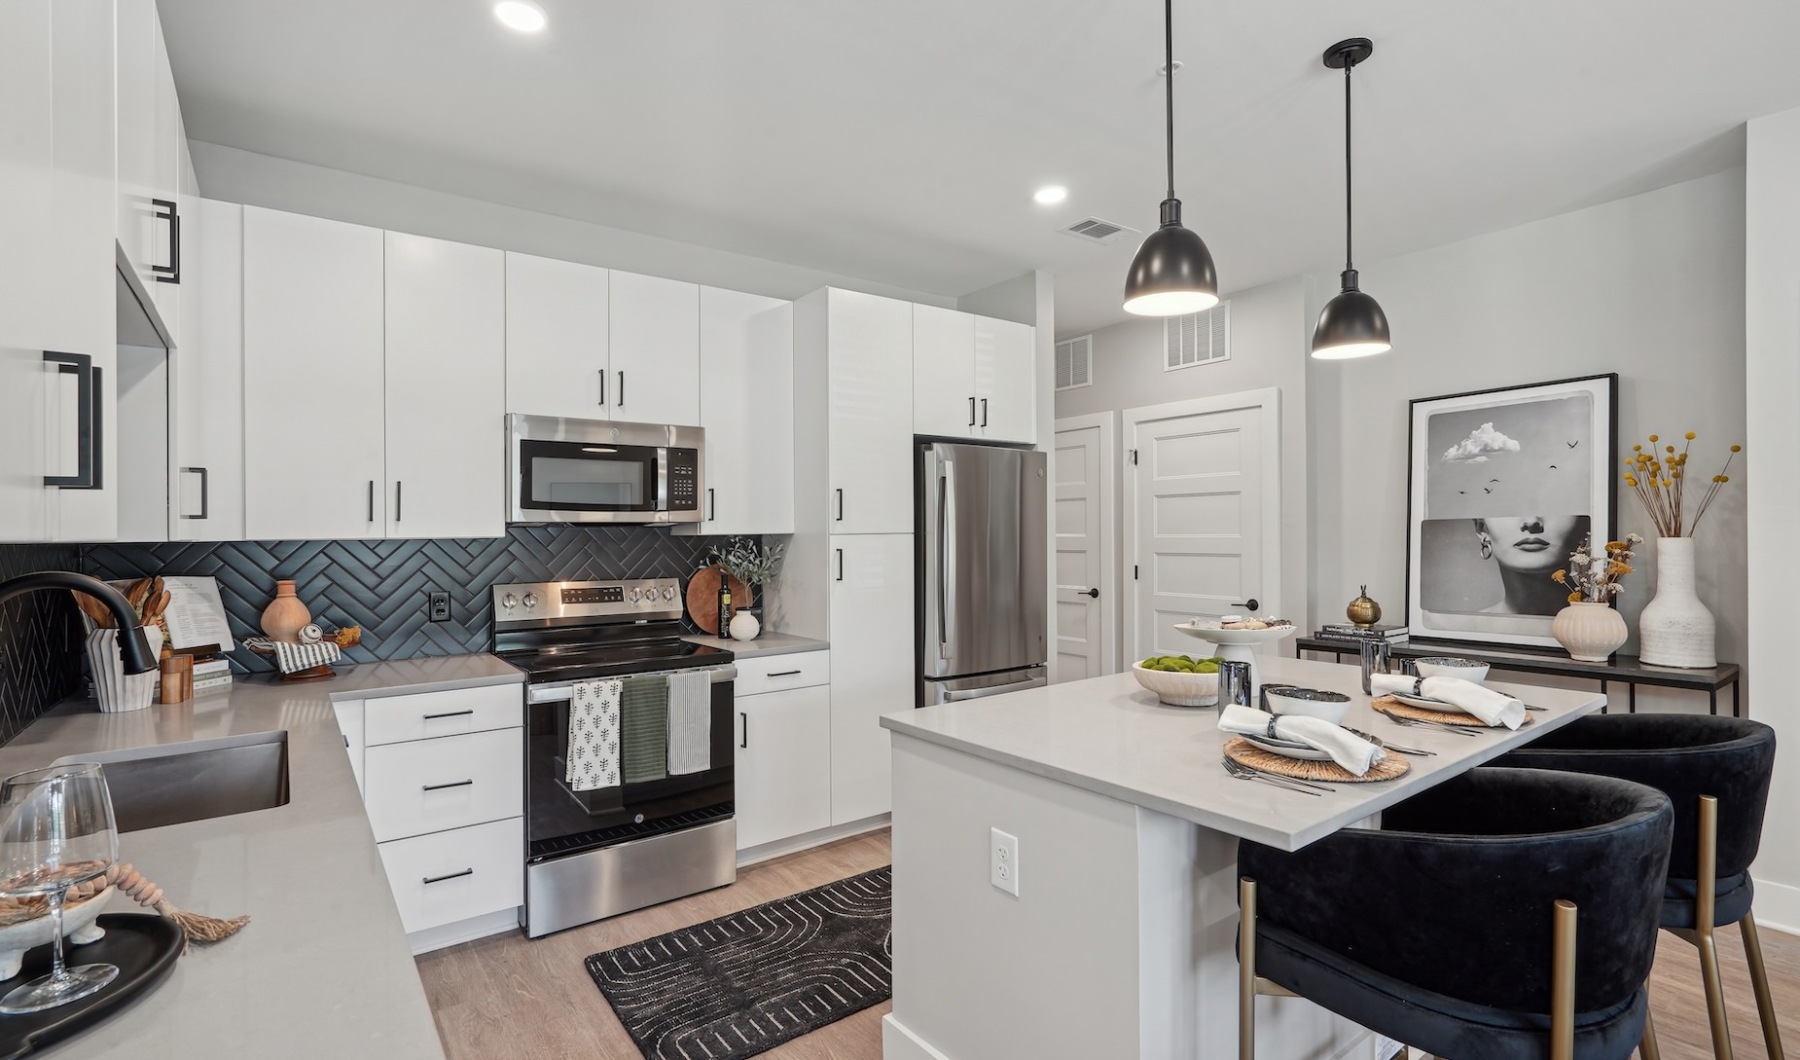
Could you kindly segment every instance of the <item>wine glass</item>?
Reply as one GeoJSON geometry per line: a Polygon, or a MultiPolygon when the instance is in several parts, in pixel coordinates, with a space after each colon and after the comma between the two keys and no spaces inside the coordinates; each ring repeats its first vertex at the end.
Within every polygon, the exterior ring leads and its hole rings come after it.
{"type": "Polygon", "coordinates": [[[17,774],[0,783],[0,894],[12,897],[46,897],[53,930],[53,972],[18,987],[0,999],[0,1014],[30,1013],[61,1005],[97,992],[117,977],[120,969],[110,964],[88,964],[71,968],[64,965],[63,904],[67,889],[102,875],[117,861],[117,832],[107,783],[99,763],[68,763],[17,774]]]}

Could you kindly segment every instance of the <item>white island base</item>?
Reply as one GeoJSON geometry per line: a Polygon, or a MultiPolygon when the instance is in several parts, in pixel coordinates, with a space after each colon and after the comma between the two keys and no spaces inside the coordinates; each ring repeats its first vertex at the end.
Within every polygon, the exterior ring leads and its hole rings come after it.
{"type": "MultiPolygon", "coordinates": [[[[1409,776],[1381,784],[1336,785],[1336,793],[1315,798],[1224,775],[1214,711],[1164,707],[1125,674],[889,716],[893,762],[894,1008],[883,1024],[886,1060],[1222,1060],[1237,1051],[1237,835],[1294,850],[1338,829],[1377,820],[1380,810],[1604,704],[1604,697],[1584,692],[1515,688],[1529,703],[1549,708],[1518,733],[1499,730],[1474,739],[1410,728],[1402,742],[1439,752],[1437,757],[1415,759],[1409,776]],[[991,829],[1017,837],[1016,897],[989,882],[991,829]]],[[[1258,999],[1258,1055],[1273,1060],[1383,1059],[1394,1045],[1302,999],[1263,997],[1258,999]]],[[[1265,657],[1267,678],[1355,693],[1356,668],[1265,657]]],[[[1349,724],[1379,734],[1389,731],[1358,695],[1349,724]]]]}

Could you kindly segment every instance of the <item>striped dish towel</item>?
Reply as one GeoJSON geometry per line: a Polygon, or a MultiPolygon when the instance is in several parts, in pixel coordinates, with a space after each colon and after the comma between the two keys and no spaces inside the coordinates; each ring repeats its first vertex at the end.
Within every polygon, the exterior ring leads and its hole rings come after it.
{"type": "Polygon", "coordinates": [[[341,658],[342,652],[337,643],[327,641],[310,644],[271,642],[278,669],[284,674],[296,673],[316,666],[334,663],[341,658]]]}
{"type": "Polygon", "coordinates": [[[701,672],[680,672],[668,676],[668,773],[672,776],[686,775],[705,771],[711,767],[711,680],[709,674],[701,672]]]}
{"type": "Polygon", "coordinates": [[[668,707],[668,680],[665,675],[625,678],[621,694],[621,749],[623,780],[627,784],[665,779],[667,775],[668,707]]]}
{"type": "Polygon", "coordinates": [[[567,748],[565,758],[565,784],[573,791],[588,791],[617,786],[621,783],[620,756],[621,747],[620,726],[621,681],[615,679],[576,682],[572,690],[568,719],[567,748]]]}

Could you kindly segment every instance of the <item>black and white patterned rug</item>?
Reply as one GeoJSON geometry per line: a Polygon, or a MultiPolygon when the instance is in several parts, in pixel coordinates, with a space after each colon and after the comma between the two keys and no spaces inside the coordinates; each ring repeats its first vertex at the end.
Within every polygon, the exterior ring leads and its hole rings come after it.
{"type": "Polygon", "coordinates": [[[891,867],[884,867],[776,901],[587,958],[586,968],[647,1060],[743,1060],[887,999],[891,996],[891,867]]]}

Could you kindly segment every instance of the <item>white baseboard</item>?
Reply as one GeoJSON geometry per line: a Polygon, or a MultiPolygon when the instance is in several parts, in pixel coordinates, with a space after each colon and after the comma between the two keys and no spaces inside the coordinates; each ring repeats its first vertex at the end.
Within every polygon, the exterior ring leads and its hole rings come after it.
{"type": "Polygon", "coordinates": [[[878,816],[842,825],[834,826],[738,851],[737,863],[740,868],[796,853],[857,835],[887,827],[890,823],[891,815],[883,814],[878,816]]]}
{"type": "Polygon", "coordinates": [[[409,933],[407,937],[412,952],[415,956],[438,949],[511,931],[519,931],[519,907],[514,907],[461,921],[409,933]]]}
{"type": "Polygon", "coordinates": [[[947,1056],[918,1037],[900,1023],[891,1012],[883,1017],[883,1060],[951,1060],[947,1056]]]}
{"type": "Polygon", "coordinates": [[[1759,928],[1766,928],[1800,936],[1800,887],[1756,877],[1755,883],[1754,915],[1759,928]]]}

